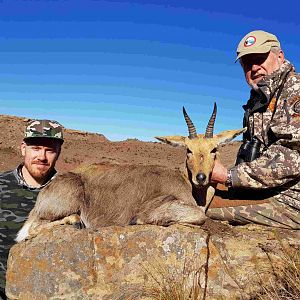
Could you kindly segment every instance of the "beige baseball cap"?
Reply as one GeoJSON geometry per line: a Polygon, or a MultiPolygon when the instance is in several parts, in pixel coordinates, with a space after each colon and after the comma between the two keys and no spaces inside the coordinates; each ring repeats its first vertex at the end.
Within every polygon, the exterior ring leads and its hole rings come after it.
{"type": "Polygon", "coordinates": [[[266,53],[270,51],[272,46],[276,46],[280,48],[280,43],[275,35],[272,34],[265,31],[260,30],[256,30],[251,32],[244,36],[238,45],[237,50],[237,56],[236,61],[245,55],[255,53],[266,53]]]}

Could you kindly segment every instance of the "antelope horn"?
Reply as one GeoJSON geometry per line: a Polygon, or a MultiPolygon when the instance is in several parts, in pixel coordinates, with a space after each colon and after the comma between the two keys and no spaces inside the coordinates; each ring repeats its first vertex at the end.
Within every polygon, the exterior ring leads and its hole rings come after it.
{"type": "Polygon", "coordinates": [[[196,128],[195,127],[193,123],[189,117],[184,107],[183,108],[183,112],[186,123],[188,127],[189,134],[189,138],[192,139],[196,138],[197,136],[196,128]]]}
{"type": "Polygon", "coordinates": [[[204,137],[207,138],[213,138],[213,133],[215,120],[216,118],[217,108],[216,103],[214,103],[214,107],[213,112],[209,120],[206,130],[205,135],[204,137]]]}

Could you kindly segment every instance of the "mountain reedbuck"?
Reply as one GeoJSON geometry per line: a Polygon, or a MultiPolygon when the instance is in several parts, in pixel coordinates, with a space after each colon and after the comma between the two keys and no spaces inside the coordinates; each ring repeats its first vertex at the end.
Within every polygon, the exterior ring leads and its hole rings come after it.
{"type": "Polygon", "coordinates": [[[58,224],[72,224],[80,221],[86,228],[98,229],[104,226],[119,225],[152,224],[167,226],[174,223],[202,225],[205,221],[205,203],[209,203],[215,191],[209,183],[211,173],[217,154],[217,147],[220,143],[230,141],[244,130],[229,130],[213,136],[213,129],[216,116],[216,103],[204,135],[198,134],[191,120],[183,107],[183,112],[189,133],[189,137],[177,136],[156,137],[162,142],[177,145],[184,145],[187,149],[186,166],[184,174],[179,171],[157,166],[95,164],[75,172],[69,172],[58,176],[39,193],[36,204],[16,238],[18,242],[35,235],[43,228],[50,228],[58,224]]]}

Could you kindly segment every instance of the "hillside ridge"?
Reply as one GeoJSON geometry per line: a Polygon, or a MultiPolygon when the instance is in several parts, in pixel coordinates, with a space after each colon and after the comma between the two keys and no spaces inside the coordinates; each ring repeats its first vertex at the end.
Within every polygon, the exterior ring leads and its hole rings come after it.
{"type": "MultiPolygon", "coordinates": [[[[132,164],[140,164],[145,165],[149,164],[165,166],[174,169],[183,169],[185,160],[185,148],[181,147],[174,147],[157,142],[147,142],[136,139],[129,139],[122,141],[116,141],[112,142],[100,133],[92,133],[75,129],[65,128],[64,133],[65,142],[63,145],[62,153],[57,163],[57,171],[62,172],[69,171],[83,164],[87,164],[103,162],[110,162],[132,164]]],[[[7,115],[0,115],[0,172],[15,168],[22,160],[19,148],[23,138],[24,127],[30,118],[7,115]]],[[[237,150],[240,144],[239,142],[233,142],[220,147],[221,157],[224,164],[228,166],[233,164],[237,150]]]]}

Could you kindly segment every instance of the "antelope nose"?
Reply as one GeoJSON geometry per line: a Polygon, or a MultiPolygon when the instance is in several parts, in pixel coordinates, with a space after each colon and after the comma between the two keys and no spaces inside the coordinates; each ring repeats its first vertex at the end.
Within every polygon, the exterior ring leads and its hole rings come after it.
{"type": "Polygon", "coordinates": [[[206,175],[204,173],[201,173],[197,174],[196,178],[199,184],[203,184],[206,178],[206,175]]]}

